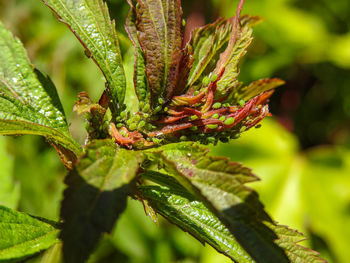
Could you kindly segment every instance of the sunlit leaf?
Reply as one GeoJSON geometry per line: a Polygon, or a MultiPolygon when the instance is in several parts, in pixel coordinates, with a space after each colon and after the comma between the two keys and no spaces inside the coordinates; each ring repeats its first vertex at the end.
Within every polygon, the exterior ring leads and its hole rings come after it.
{"type": "Polygon", "coordinates": [[[146,70],[152,98],[153,106],[159,105],[163,101],[169,100],[173,95],[179,72],[179,63],[182,57],[182,12],[180,0],[172,0],[168,1],[164,0],[139,0],[136,9],[136,26],[138,39],[144,55],[146,63],[146,70]]]}
{"type": "Polygon", "coordinates": [[[158,149],[158,156],[163,157],[163,165],[165,170],[170,174],[176,177],[178,181],[204,203],[220,220],[229,230],[240,244],[249,254],[253,259],[259,262],[288,262],[291,258],[289,253],[297,251],[303,260],[308,257],[312,258],[317,262],[322,262],[314,252],[307,253],[305,249],[296,244],[293,240],[284,244],[285,240],[276,229],[280,229],[265,212],[263,206],[259,201],[257,193],[244,185],[257,179],[251,173],[249,169],[243,167],[239,164],[230,162],[228,159],[208,156],[206,149],[195,144],[187,143],[183,143],[164,146],[158,149]]]}
{"type": "Polygon", "coordinates": [[[226,255],[232,259],[242,263],[254,262],[249,256],[241,247],[229,231],[220,221],[203,203],[199,201],[175,180],[174,178],[164,174],[152,172],[147,172],[142,177],[158,184],[156,185],[139,186],[139,188],[142,198],[146,198],[155,207],[156,211],[162,215],[170,221],[189,233],[203,243],[205,242],[212,246],[218,251],[226,255]]]}
{"type": "Polygon", "coordinates": [[[77,263],[85,261],[99,240],[102,234],[112,230],[116,221],[125,208],[130,185],[140,168],[140,163],[142,160],[142,156],[139,152],[117,148],[115,144],[110,140],[95,140],[88,147],[85,154],[79,160],[75,168],[68,176],[66,180],[68,187],[65,192],[61,210],[61,216],[64,221],[61,238],[63,239],[63,250],[65,261],[77,263]]]}
{"type": "Polygon", "coordinates": [[[107,6],[102,0],[43,0],[43,2],[51,8],[57,16],[59,20],[68,26],[82,44],[91,58],[94,60],[103,73],[108,83],[115,107],[121,107],[124,102],[126,85],[125,77],[120,50],[114,22],[111,21],[107,6]]]}
{"type": "Polygon", "coordinates": [[[23,258],[34,254],[40,251],[48,248],[59,241],[58,237],[59,233],[59,229],[57,224],[19,212],[17,212],[0,205],[0,261],[23,258]]]}
{"type": "Polygon", "coordinates": [[[37,71],[35,72],[28,59],[25,51],[20,41],[12,36],[12,35],[0,22],[0,124],[0,135],[16,135],[29,134],[45,136],[51,143],[60,146],[60,145],[76,154],[80,154],[80,147],[70,136],[65,116],[55,88],[50,80],[37,71]]]}

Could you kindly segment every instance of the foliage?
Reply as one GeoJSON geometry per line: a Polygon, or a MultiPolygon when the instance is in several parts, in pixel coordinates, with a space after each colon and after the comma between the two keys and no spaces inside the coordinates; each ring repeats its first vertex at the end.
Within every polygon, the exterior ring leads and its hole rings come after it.
{"type": "MultiPolygon", "coordinates": [[[[203,144],[225,142],[230,138],[237,138],[246,130],[255,126],[269,113],[267,103],[273,89],[284,82],[278,79],[264,79],[245,86],[238,79],[238,64],[251,41],[251,27],[259,18],[239,15],[244,1],[239,2],[236,17],[224,19],[194,32],[193,39],[184,47],[182,13],[180,1],[129,1],[130,9],[126,27],[135,49],[134,85],[137,96],[125,97],[127,86],[114,24],[110,19],[106,5],[101,0],[71,1],[42,1],[51,8],[60,20],[68,26],[83,45],[89,57],[94,60],[106,79],[106,88],[97,104],[84,93],[80,94],[75,110],[84,116],[87,124],[88,137],[82,153],[79,145],[69,134],[68,127],[57,93],[52,82],[37,71],[32,69],[21,43],[10,34],[1,23],[0,33],[2,53],[0,97],[3,104],[0,117],[1,133],[7,135],[31,134],[44,136],[54,147],[60,156],[63,163],[70,171],[65,181],[67,185],[61,209],[60,217],[63,221],[61,234],[63,256],[64,262],[85,262],[104,233],[111,232],[118,217],[125,210],[127,195],[140,200],[148,214],[155,220],[157,211],[201,241],[206,242],[236,262],[323,262],[317,253],[297,245],[303,236],[297,232],[276,224],[264,210],[256,192],[244,185],[257,179],[248,168],[224,158],[210,157],[204,147],[190,141],[199,141],[203,144]],[[133,111],[126,103],[126,99],[133,99],[140,109],[133,111]],[[202,226],[210,226],[214,231],[208,232],[202,230],[202,226]],[[208,49],[210,55],[202,59],[203,51],[208,49]]],[[[58,230],[54,229],[55,240],[50,239],[36,245],[36,250],[25,255],[19,248],[5,258],[16,259],[47,248],[56,242],[58,230]]],[[[44,255],[43,260],[48,260],[60,251],[60,245],[56,245],[44,255]]],[[[13,229],[6,236],[19,236],[21,231],[13,229]]],[[[1,217],[8,226],[7,217],[5,212],[1,217]]],[[[18,213],[4,208],[8,215],[18,213]]]]}

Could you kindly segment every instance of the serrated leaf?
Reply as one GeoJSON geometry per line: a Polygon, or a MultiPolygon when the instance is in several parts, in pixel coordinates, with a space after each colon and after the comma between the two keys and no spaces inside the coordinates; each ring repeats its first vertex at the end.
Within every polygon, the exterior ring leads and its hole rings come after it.
{"type": "Polygon", "coordinates": [[[239,71],[238,65],[240,61],[245,54],[247,49],[250,44],[252,40],[252,26],[260,21],[260,18],[256,17],[243,16],[239,20],[239,11],[234,19],[231,33],[227,48],[225,50],[220,56],[220,58],[216,65],[215,72],[216,74],[220,74],[224,70],[223,75],[217,83],[217,93],[221,95],[219,97],[227,96],[229,91],[240,85],[238,79],[239,71]]]}
{"type": "Polygon", "coordinates": [[[203,203],[199,201],[173,178],[165,174],[151,172],[147,172],[141,177],[159,184],[155,185],[140,186],[139,190],[142,197],[147,199],[157,211],[171,222],[179,226],[180,228],[189,233],[203,243],[205,242],[214,247],[217,251],[226,255],[237,262],[243,263],[254,262],[249,256],[241,247],[230,232],[210,210],[203,203]]]}
{"type": "Polygon", "coordinates": [[[35,73],[32,66],[31,66],[26,53],[20,41],[12,36],[12,35],[0,22],[0,124],[0,135],[14,135],[31,134],[44,136],[51,142],[55,144],[60,145],[78,155],[81,151],[80,147],[70,136],[65,116],[55,88],[50,80],[37,71],[35,73]]]}
{"type": "MultiPolygon", "coordinates": [[[[211,24],[207,25],[203,27],[197,29],[192,32],[191,40],[188,45],[192,46],[194,59],[193,64],[187,83],[188,86],[192,86],[197,80],[210,63],[216,57],[220,54],[222,48],[228,43],[232,29],[233,23],[232,19],[222,19],[222,18],[211,24]]],[[[208,71],[211,72],[213,69],[208,71]]]]}
{"type": "Polygon", "coordinates": [[[52,9],[57,16],[59,20],[68,26],[82,44],[88,53],[98,66],[103,73],[108,83],[115,107],[122,107],[125,97],[126,83],[119,44],[114,22],[111,21],[107,6],[102,0],[41,0],[52,9]]]}
{"type": "MultiPolygon", "coordinates": [[[[263,209],[263,205],[259,201],[257,193],[245,186],[244,183],[256,180],[249,170],[238,164],[232,163],[227,159],[208,156],[206,149],[195,144],[187,143],[168,145],[158,148],[158,158],[163,156],[164,162],[164,168],[172,175],[176,176],[180,183],[193,193],[198,198],[205,203],[208,208],[223,222],[236,239],[252,258],[258,262],[290,262],[282,247],[277,245],[279,237],[273,230],[273,222],[263,209]]],[[[291,251],[299,247],[294,243],[289,243],[287,247],[291,251]]]]}
{"type": "Polygon", "coordinates": [[[10,260],[22,258],[29,256],[48,248],[59,241],[58,237],[59,233],[58,225],[52,222],[25,214],[26,213],[17,212],[0,205],[0,261],[10,260]]]}
{"type": "Polygon", "coordinates": [[[180,0],[139,0],[136,9],[136,24],[138,39],[144,55],[146,63],[146,72],[151,93],[152,104],[153,108],[159,104],[159,97],[165,101],[169,100],[172,96],[174,92],[179,72],[179,66],[182,56],[182,12],[180,0]]]}
{"type": "Polygon", "coordinates": [[[133,44],[135,49],[134,76],[134,87],[138,98],[140,102],[149,103],[150,97],[150,93],[147,81],[146,69],[145,60],[143,55],[141,46],[138,40],[137,34],[136,21],[137,18],[135,6],[136,6],[136,0],[128,0],[129,6],[130,4],[130,9],[128,15],[126,19],[125,28],[133,44]]]}
{"type": "Polygon", "coordinates": [[[282,80],[277,78],[272,78],[270,79],[262,79],[251,83],[247,86],[245,86],[239,87],[236,93],[238,95],[235,97],[237,101],[238,100],[242,99],[246,101],[262,93],[276,88],[284,84],[286,82],[282,80]]]}
{"type": "Polygon", "coordinates": [[[141,153],[118,148],[111,140],[94,140],[88,147],[85,154],[79,160],[75,168],[68,176],[66,180],[68,187],[64,194],[64,199],[61,210],[61,216],[64,221],[62,233],[64,260],[68,262],[80,263],[86,260],[103,233],[111,231],[117,219],[125,208],[130,185],[139,170],[139,166],[143,158],[141,153]]]}
{"type": "Polygon", "coordinates": [[[208,151],[204,148],[192,143],[183,143],[164,146],[158,149],[159,153],[164,159],[164,168],[178,179],[180,183],[188,189],[205,203],[208,208],[212,211],[229,230],[240,244],[256,262],[309,262],[306,260],[313,260],[310,262],[324,262],[315,251],[309,250],[295,243],[303,240],[298,232],[289,229],[283,226],[276,225],[265,212],[256,192],[244,185],[257,179],[249,169],[243,167],[239,164],[230,162],[227,158],[212,157],[207,155],[208,151]]]}

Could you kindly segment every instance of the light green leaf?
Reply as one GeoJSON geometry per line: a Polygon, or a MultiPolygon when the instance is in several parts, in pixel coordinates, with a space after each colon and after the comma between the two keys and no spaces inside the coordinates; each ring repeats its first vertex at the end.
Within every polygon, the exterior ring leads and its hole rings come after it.
{"type": "Polygon", "coordinates": [[[111,21],[107,6],[102,0],[43,0],[43,2],[51,8],[57,16],[59,20],[68,26],[82,44],[88,53],[102,71],[109,85],[110,91],[116,107],[122,107],[125,96],[126,83],[119,44],[114,22],[111,21]]]}
{"type": "Polygon", "coordinates": [[[14,161],[12,157],[7,153],[6,148],[6,141],[4,137],[0,137],[0,162],[1,166],[0,173],[0,204],[13,209],[17,207],[20,196],[20,187],[19,183],[15,183],[13,180],[13,171],[14,161]]]}
{"type": "Polygon", "coordinates": [[[241,263],[254,262],[249,256],[241,247],[229,231],[220,221],[203,203],[199,201],[175,180],[174,178],[164,174],[153,172],[148,172],[142,175],[143,178],[159,184],[155,185],[139,186],[141,197],[149,200],[156,210],[159,213],[170,221],[189,233],[203,243],[206,242],[220,252],[237,261],[241,263]]]}
{"type": "Polygon", "coordinates": [[[224,52],[220,55],[220,59],[217,63],[215,71],[216,74],[220,74],[224,69],[224,72],[217,84],[217,90],[220,97],[227,96],[229,91],[231,90],[235,91],[235,87],[239,86],[238,76],[239,74],[239,70],[238,66],[241,59],[245,54],[247,49],[250,44],[252,40],[252,26],[261,20],[257,17],[242,16],[239,20],[239,22],[233,22],[232,30],[230,35],[230,39],[227,47],[224,52]]]}
{"type": "Polygon", "coordinates": [[[127,196],[130,190],[130,185],[137,174],[143,158],[142,153],[118,148],[112,140],[96,140],[91,143],[73,171],[68,176],[66,180],[68,187],[64,193],[64,198],[61,210],[61,216],[64,221],[62,234],[64,259],[67,263],[72,262],[76,263],[83,262],[87,259],[103,233],[111,231],[116,221],[125,208],[127,196]]]}
{"type": "Polygon", "coordinates": [[[65,116],[55,88],[50,80],[37,71],[35,73],[28,59],[25,51],[20,41],[12,36],[12,35],[0,22],[0,124],[0,135],[14,135],[31,134],[44,136],[51,142],[56,145],[61,145],[67,149],[78,155],[81,151],[80,147],[70,136],[65,116]]]}
{"type": "MultiPolygon", "coordinates": [[[[232,29],[233,24],[232,19],[220,19],[216,21],[216,22],[197,29],[193,32],[191,40],[188,45],[192,46],[194,59],[193,64],[188,80],[187,85],[192,86],[211,62],[217,61],[218,57],[222,50],[221,49],[228,43],[232,29]]],[[[212,69],[206,70],[210,72],[217,66],[214,64],[212,69]]]]}
{"type": "Polygon", "coordinates": [[[59,231],[58,226],[54,223],[19,212],[17,212],[0,205],[0,261],[23,258],[34,254],[48,248],[59,241],[58,237],[59,231]]]}

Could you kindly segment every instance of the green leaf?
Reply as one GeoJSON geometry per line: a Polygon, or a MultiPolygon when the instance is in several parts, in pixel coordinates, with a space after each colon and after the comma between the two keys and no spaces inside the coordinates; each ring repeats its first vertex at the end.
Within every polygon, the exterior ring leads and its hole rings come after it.
{"type": "MultiPolygon", "coordinates": [[[[235,89],[240,84],[238,80],[239,70],[238,66],[241,59],[245,54],[247,49],[250,44],[252,40],[252,25],[254,25],[260,21],[260,18],[256,17],[243,16],[239,20],[236,16],[233,21],[232,32],[231,30],[230,39],[228,45],[224,52],[220,55],[220,59],[217,63],[215,71],[216,74],[220,74],[224,69],[224,72],[217,84],[217,91],[220,97],[228,95],[228,92],[232,90],[232,88],[235,93],[234,87],[235,89]]],[[[239,13],[236,15],[239,16],[239,13]]]]}
{"type": "Polygon", "coordinates": [[[102,0],[43,0],[44,3],[52,9],[60,21],[67,25],[84,47],[89,55],[95,62],[103,73],[109,85],[110,90],[115,107],[122,107],[125,96],[126,83],[119,44],[114,22],[111,21],[107,6],[102,0]]]}
{"type": "Polygon", "coordinates": [[[1,165],[0,174],[0,204],[13,209],[17,207],[20,196],[20,187],[19,183],[15,183],[13,180],[13,175],[14,161],[12,157],[7,153],[6,148],[6,141],[5,137],[0,137],[0,161],[1,165]]]}
{"type": "Polygon", "coordinates": [[[250,170],[236,163],[232,163],[226,158],[212,157],[207,155],[207,150],[204,148],[192,143],[181,143],[160,147],[157,151],[153,150],[153,154],[156,153],[156,158],[162,157],[164,168],[169,173],[177,178],[179,182],[194,194],[198,198],[205,203],[207,207],[211,210],[230,231],[245,250],[258,262],[290,262],[282,247],[290,251],[299,251],[304,250],[293,242],[289,242],[286,246],[278,246],[280,243],[278,233],[274,233],[275,224],[265,212],[256,192],[245,186],[244,183],[256,181],[257,178],[251,174],[250,170]]]}
{"type": "Polygon", "coordinates": [[[17,212],[0,205],[0,261],[23,258],[34,254],[48,248],[59,241],[58,237],[59,231],[57,224],[19,212],[17,212]]]}
{"type": "Polygon", "coordinates": [[[203,243],[206,242],[220,252],[226,255],[235,261],[243,263],[250,262],[254,262],[249,256],[241,247],[230,232],[208,208],[203,203],[199,201],[175,180],[174,178],[164,174],[153,172],[148,172],[142,175],[143,178],[159,184],[157,185],[140,186],[139,189],[142,198],[148,199],[156,211],[185,231],[188,232],[203,243]]]}
{"type": "Polygon", "coordinates": [[[12,36],[12,35],[0,22],[0,121],[0,135],[14,135],[31,134],[44,136],[52,143],[56,145],[61,145],[67,149],[78,155],[81,151],[80,147],[70,136],[65,116],[55,88],[50,80],[37,71],[35,73],[32,66],[31,66],[26,53],[20,41],[12,36]]]}
{"type": "MultiPolygon", "coordinates": [[[[193,53],[194,59],[193,64],[188,80],[187,85],[192,86],[211,62],[216,61],[214,58],[218,57],[221,52],[221,50],[228,42],[230,38],[230,34],[232,30],[232,19],[225,19],[220,18],[215,23],[207,25],[203,27],[196,29],[192,34],[191,40],[188,45],[193,46],[193,53]]],[[[208,71],[210,72],[216,67],[215,67],[208,71]]]]}
{"type": "Polygon", "coordinates": [[[85,154],[79,160],[74,170],[68,176],[66,180],[68,187],[64,194],[64,200],[62,204],[61,216],[64,221],[63,229],[61,237],[63,241],[63,251],[65,261],[77,263],[85,261],[99,240],[102,234],[111,231],[117,219],[125,208],[127,196],[130,190],[130,185],[137,174],[143,158],[141,153],[118,148],[111,140],[94,140],[88,147],[85,154]]]}
{"type": "Polygon", "coordinates": [[[146,62],[146,72],[151,92],[152,106],[154,107],[160,104],[159,99],[166,101],[170,99],[174,92],[179,72],[179,67],[182,56],[182,12],[180,0],[139,0],[136,9],[136,22],[137,34],[146,62]]]}
{"type": "Polygon", "coordinates": [[[145,60],[143,56],[142,49],[137,37],[136,18],[137,20],[136,10],[135,8],[136,4],[136,0],[131,1],[129,0],[128,2],[130,6],[130,10],[127,17],[125,25],[126,30],[133,44],[135,49],[134,76],[134,85],[137,96],[140,102],[148,103],[150,99],[150,94],[148,85],[147,80],[145,60]]]}
{"type": "Polygon", "coordinates": [[[251,83],[247,86],[243,86],[238,88],[237,95],[235,98],[236,100],[240,100],[242,99],[246,101],[264,92],[277,88],[277,87],[283,85],[285,82],[282,80],[277,78],[273,78],[271,79],[262,79],[251,83]]]}

